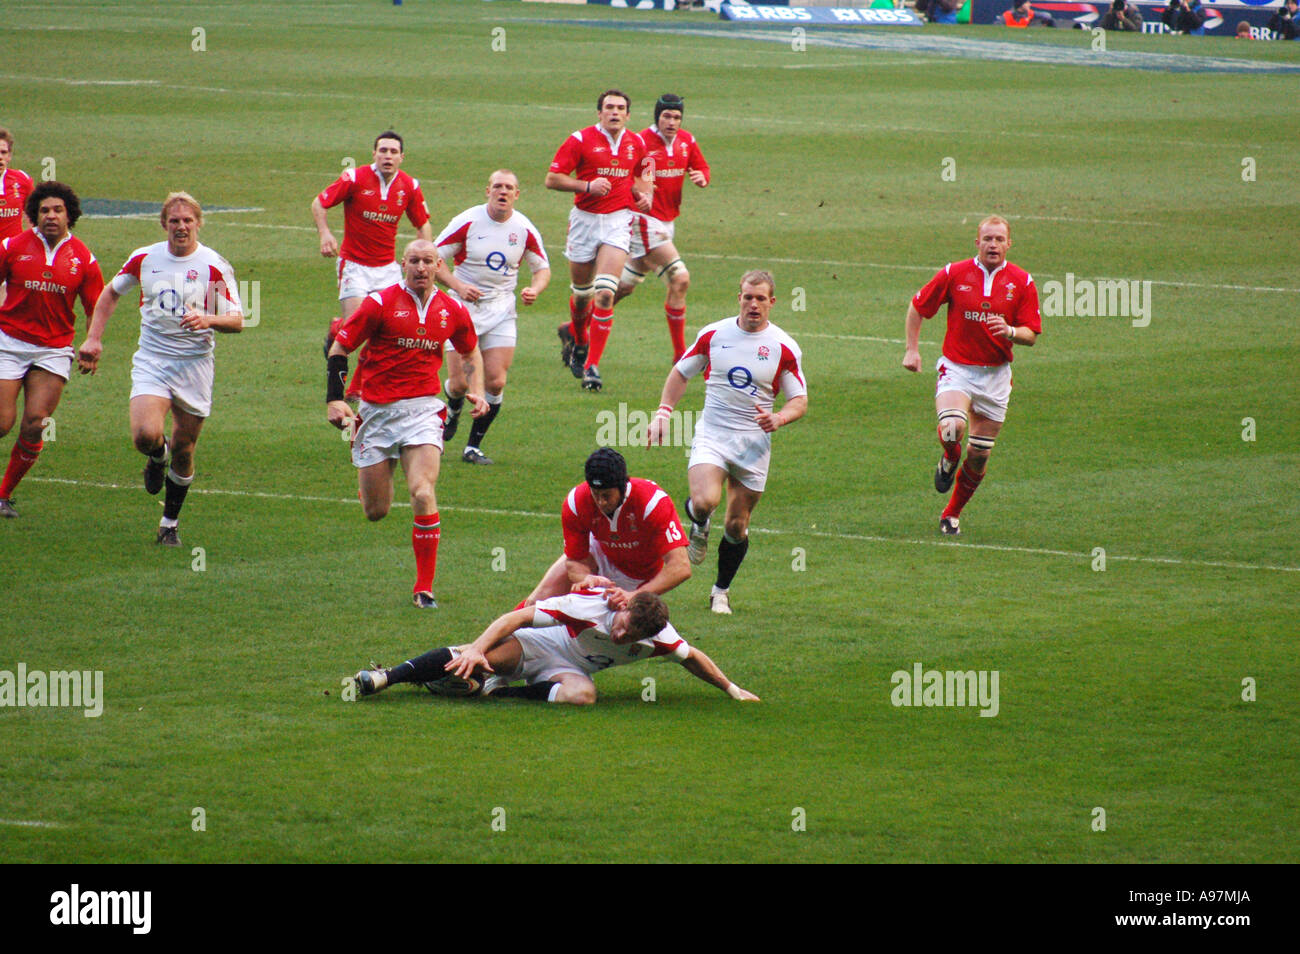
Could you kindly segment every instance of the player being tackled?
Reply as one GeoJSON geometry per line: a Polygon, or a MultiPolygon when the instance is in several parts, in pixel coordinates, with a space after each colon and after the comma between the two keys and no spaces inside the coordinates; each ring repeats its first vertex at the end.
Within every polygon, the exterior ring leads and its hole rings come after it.
{"type": "Polygon", "coordinates": [[[360,696],[372,695],[399,683],[422,684],[437,695],[514,697],[577,705],[592,705],[598,698],[592,676],[605,668],[662,656],[680,663],[688,672],[740,701],[759,701],[757,696],[731,682],[704,652],[687,644],[669,622],[668,607],[656,593],[638,592],[627,601],[612,587],[605,590],[583,589],[508,612],[494,620],[470,646],[437,648],[390,669],[377,668],[359,671],[354,678],[360,696]]]}

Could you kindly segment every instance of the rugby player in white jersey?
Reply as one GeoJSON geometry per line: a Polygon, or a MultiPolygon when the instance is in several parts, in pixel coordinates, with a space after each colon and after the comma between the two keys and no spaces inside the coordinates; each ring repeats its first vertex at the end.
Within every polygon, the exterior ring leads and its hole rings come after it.
{"type": "Polygon", "coordinates": [[[361,670],[354,678],[360,695],[371,695],[400,682],[421,684],[437,695],[516,697],[579,705],[594,704],[597,695],[592,676],[605,668],[657,657],[670,657],[693,675],[713,685],[739,701],[759,701],[757,696],[731,682],[704,652],[687,644],[669,622],[668,608],[656,593],[637,592],[623,609],[616,609],[601,591],[580,590],[508,612],[498,618],[469,646],[437,648],[390,669],[361,670]],[[509,685],[522,679],[524,686],[509,685]]]}
{"type": "Polygon", "coordinates": [[[142,475],[147,493],[156,494],[165,487],[164,508],[155,542],[179,547],[178,518],[194,476],[194,452],[201,429],[211,410],[214,374],[214,332],[237,333],[243,329],[244,319],[233,272],[226,259],[197,240],[204,219],[199,203],[186,192],[172,192],[165,199],[159,216],[168,240],[135,250],[97,300],[87,336],[76,354],[83,373],[93,373],[102,355],[104,329],[122,295],[139,286],[141,325],[138,349],[133,357],[129,423],[134,447],[148,458],[142,475]],[[173,422],[170,443],[164,435],[166,414],[170,411],[173,422]]]}
{"type": "MultiPolygon", "coordinates": [[[[518,177],[511,171],[503,169],[492,173],[485,191],[487,202],[459,213],[443,230],[435,241],[444,263],[437,276],[438,281],[452,289],[466,306],[474,322],[483,359],[488,413],[474,420],[462,458],[466,463],[490,465],[494,462],[481,451],[482,440],[501,409],[508,372],[513,360],[517,337],[515,290],[521,261],[527,263],[532,281],[518,294],[526,307],[534,303],[550,281],[550,267],[540,233],[527,217],[514,208],[520,193],[518,177]],[[447,271],[446,262],[454,263],[454,272],[447,271]]],[[[449,413],[444,436],[444,443],[454,436],[469,384],[460,358],[448,344],[446,389],[449,413]]]]}
{"type": "Polygon", "coordinates": [[[723,541],[719,544],[718,572],[709,600],[714,613],[730,614],[729,587],[747,551],[749,519],[765,488],[770,460],[772,433],[802,417],[807,409],[807,392],[799,348],[792,338],[768,319],[776,297],[774,279],[768,271],[751,270],[742,276],[739,296],[740,314],[705,326],[687,351],[669,373],[648,432],[648,444],[660,444],[669,427],[671,413],[686,390],[690,378],[707,369],[704,409],[695,430],[688,468],[689,498],[685,509],[691,524],[687,551],[691,564],[701,564],[706,553],[711,515],[721,501],[725,481],[728,491],[723,541]],[[777,391],[785,394],[785,403],[779,412],[774,409],[777,391]]]}

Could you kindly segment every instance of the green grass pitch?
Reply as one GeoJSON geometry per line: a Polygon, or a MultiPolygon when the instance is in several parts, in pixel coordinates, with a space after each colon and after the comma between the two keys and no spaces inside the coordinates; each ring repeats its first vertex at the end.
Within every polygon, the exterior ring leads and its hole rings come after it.
{"type": "MultiPolygon", "coordinates": [[[[260,290],[258,325],[218,340],[216,406],[201,440],[178,553],[153,546],[159,503],[142,492],[125,412],[138,319],[124,302],[109,327],[101,373],[68,385],[46,451],[18,492],[23,518],[0,525],[0,670],[103,670],[103,716],[62,708],[0,708],[0,856],[9,861],[722,861],[1297,862],[1299,691],[1296,639],[1297,330],[1300,108],[1275,69],[1294,67],[1297,47],[1217,38],[1109,36],[1107,56],[1147,53],[1168,69],[1109,68],[1051,57],[1091,50],[1087,33],[1011,37],[992,27],[914,32],[1036,52],[1039,62],[833,45],[810,29],[806,46],[702,30],[714,17],[498,2],[105,3],[16,1],[5,5],[0,121],[18,137],[14,164],[39,178],[47,162],[85,198],[155,203],[172,188],[241,212],[212,213],[201,237],[260,290]],[[596,441],[600,411],[652,411],[668,366],[661,290],[649,283],[618,309],[601,395],[585,394],[558,365],[554,327],[564,311],[566,197],[541,186],[562,137],[594,120],[595,94],[613,85],[628,91],[639,130],[659,92],[678,91],[716,176],[710,189],[688,188],[677,240],[692,273],[689,328],[730,315],[742,270],[771,266],[783,300],[772,317],[802,344],[812,403],[807,418],[776,436],[772,476],[726,619],[707,612],[714,557],[668,599],[679,629],[764,702],[742,707],[668,663],[605,672],[595,708],[438,700],[411,689],[344,703],[340,681],[372,658],[391,665],[430,647],[467,640],[526,593],[561,547],[557,508],[596,441]],[[436,228],[480,198],[490,170],[513,167],[556,267],[550,291],[526,312],[503,413],[486,442],[496,467],[471,469],[449,454],[437,489],[443,520],[435,614],[410,607],[409,509],[371,526],[361,516],[346,447],[324,421],[320,340],[334,309],[332,264],[320,258],[308,211],[312,197],[389,125],[407,137],[406,170],[423,181],[436,228]],[[1038,346],[1019,349],[1010,417],[956,545],[938,537],[932,367],[943,326],[924,327],[921,376],[900,369],[907,298],[943,263],[972,254],[976,221],[993,210],[1012,217],[1013,258],[1039,281],[1149,280],[1150,319],[1047,316],[1038,346]],[[891,673],[925,669],[998,671],[1000,710],[893,706],[891,673]],[[1215,71],[1191,56],[1256,68],[1215,71]],[[628,23],[696,32],[626,30],[628,23]]],[[[163,238],[151,219],[86,218],[77,229],[110,276],[134,248],[163,238]]],[[[681,449],[624,448],[632,473],[657,480],[682,504],[686,459],[681,449]]],[[[700,408],[697,381],[682,406],[700,408]]]]}

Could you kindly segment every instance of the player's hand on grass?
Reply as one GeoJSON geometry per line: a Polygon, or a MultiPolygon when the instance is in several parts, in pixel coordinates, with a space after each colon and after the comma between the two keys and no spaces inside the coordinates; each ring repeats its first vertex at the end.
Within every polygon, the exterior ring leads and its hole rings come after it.
{"type": "Polygon", "coordinates": [[[87,338],[77,350],[77,360],[79,368],[81,374],[94,374],[97,369],[98,361],[102,354],[102,342],[97,339],[87,338]]]}
{"type": "Polygon", "coordinates": [[[921,360],[919,350],[914,349],[905,351],[902,366],[906,371],[916,372],[920,372],[921,360]]]}
{"type": "Polygon", "coordinates": [[[466,679],[471,676],[478,667],[487,672],[494,672],[485,655],[470,645],[462,650],[459,655],[446,664],[445,668],[447,672],[466,679]]]}
{"type": "Polygon", "coordinates": [[[478,418],[487,413],[489,406],[485,399],[482,395],[471,393],[467,393],[466,398],[472,405],[471,418],[478,418]]]}
{"type": "Polygon", "coordinates": [[[340,430],[346,429],[351,423],[354,414],[346,401],[332,401],[327,403],[327,421],[340,430]]]}
{"type": "Polygon", "coordinates": [[[737,701],[754,702],[761,701],[759,697],[752,693],[738,686],[733,683],[727,690],[729,696],[737,701]]]}

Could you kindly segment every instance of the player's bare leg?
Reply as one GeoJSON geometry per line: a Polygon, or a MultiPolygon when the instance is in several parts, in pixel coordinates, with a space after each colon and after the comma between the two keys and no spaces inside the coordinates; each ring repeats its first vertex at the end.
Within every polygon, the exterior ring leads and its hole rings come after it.
{"type": "Polygon", "coordinates": [[[13,428],[17,415],[17,397],[20,387],[24,395],[22,420],[3,476],[0,480],[0,517],[17,517],[11,498],[19,482],[35,463],[43,447],[43,435],[46,422],[53,414],[61,398],[65,382],[63,378],[41,368],[31,367],[23,379],[0,381],[0,438],[13,428]]]}
{"type": "Polygon", "coordinates": [[[612,330],[612,321],[615,298],[618,287],[618,276],[622,273],[627,257],[627,251],[611,245],[602,245],[598,248],[594,266],[595,274],[591,281],[594,294],[589,330],[590,346],[584,365],[583,386],[585,390],[600,391],[604,385],[598,367],[612,330]]]}
{"type": "Polygon", "coordinates": [[[1002,427],[1002,422],[995,421],[972,410],[966,458],[958,471],[952,495],[941,516],[940,528],[945,534],[960,535],[959,518],[960,512],[975,492],[986,473],[987,464],[996,439],[1002,427]]]}
{"type": "Polygon", "coordinates": [[[686,351],[685,332],[686,295],[689,288],[690,275],[673,243],[669,242],[655,248],[642,257],[628,260],[623,271],[615,303],[631,294],[646,275],[653,273],[663,280],[666,286],[665,314],[670,333],[674,364],[686,351]]]}
{"type": "MultiPolygon", "coordinates": [[[[403,683],[421,683],[437,694],[468,696],[476,694],[474,684],[447,674],[446,667],[465,647],[440,647],[408,660],[390,669],[377,668],[358,672],[354,678],[361,695],[372,695],[392,685],[403,683]]],[[[486,657],[493,673],[480,669],[475,671],[473,679],[483,686],[484,694],[492,694],[507,683],[506,677],[518,672],[522,661],[522,646],[516,638],[511,636],[487,652],[486,657]],[[495,682],[490,692],[484,681],[495,682]]]]}
{"type": "Polygon", "coordinates": [[[934,482],[937,493],[947,493],[951,487],[961,460],[962,445],[968,428],[971,409],[971,398],[962,391],[943,391],[936,395],[935,403],[938,420],[937,433],[943,452],[935,472],[934,482]]]}
{"type": "Polygon", "coordinates": [[[489,465],[494,462],[482,453],[481,446],[489,427],[499,414],[503,403],[503,393],[516,349],[512,346],[488,349],[482,352],[485,382],[485,399],[489,407],[485,414],[473,420],[466,447],[461,458],[468,463],[489,465]]]}
{"type": "Polygon", "coordinates": [[[687,552],[690,563],[698,565],[703,562],[706,555],[711,515],[721,501],[726,471],[714,465],[701,463],[688,469],[689,496],[685,507],[690,526],[687,552]]]}
{"type": "Polygon", "coordinates": [[[416,562],[416,577],[413,589],[413,603],[422,608],[437,608],[432,591],[436,570],[437,551],[440,538],[440,522],[435,492],[441,458],[441,449],[431,444],[404,446],[401,451],[401,463],[407,482],[413,514],[412,546],[416,562]]]}
{"type": "Polygon", "coordinates": [[[763,493],[745,486],[733,477],[728,477],[728,497],[723,538],[718,547],[718,567],[717,576],[710,595],[710,606],[714,613],[730,614],[729,588],[747,553],[748,545],[748,529],[752,513],[763,493]]]}

